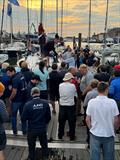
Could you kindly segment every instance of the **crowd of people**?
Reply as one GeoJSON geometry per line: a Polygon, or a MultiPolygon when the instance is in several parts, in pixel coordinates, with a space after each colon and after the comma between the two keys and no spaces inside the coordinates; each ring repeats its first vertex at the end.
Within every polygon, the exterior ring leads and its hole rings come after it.
{"type": "MultiPolygon", "coordinates": [[[[48,158],[48,141],[56,140],[54,131],[56,130],[58,124],[58,139],[63,140],[65,132],[64,130],[66,121],[68,121],[69,130],[68,132],[69,140],[73,142],[76,138],[76,122],[77,116],[82,116],[82,106],[84,110],[84,114],[83,125],[85,125],[87,129],[87,141],[90,146],[90,156],[91,160],[100,160],[100,147],[103,151],[103,158],[105,159],[114,160],[114,142],[115,132],[120,133],[119,123],[120,99],[120,69],[119,64],[113,67],[106,65],[100,65],[100,60],[95,57],[94,53],[89,50],[88,46],[84,49],[78,50],[74,65],[64,60],[71,58],[69,54],[70,50],[70,45],[62,55],[63,59],[59,67],[57,63],[53,63],[52,66],[48,66],[44,60],[40,61],[39,66],[33,70],[30,70],[26,61],[22,61],[19,63],[19,67],[14,67],[5,62],[6,63],[1,64],[0,75],[0,94],[1,98],[0,103],[0,156],[3,157],[2,149],[4,150],[6,143],[6,137],[3,125],[4,121],[10,121],[12,125],[12,130],[15,137],[18,133],[17,124],[17,113],[19,112],[21,119],[21,128],[23,135],[27,134],[27,138],[29,151],[28,160],[35,160],[35,145],[38,136],[42,150],[43,160],[48,158]],[[59,101],[59,112],[57,119],[56,109],[56,101],[59,101]],[[55,121],[58,119],[58,122],[55,121]]],[[[5,158],[0,158],[1,160],[5,158]]]]}

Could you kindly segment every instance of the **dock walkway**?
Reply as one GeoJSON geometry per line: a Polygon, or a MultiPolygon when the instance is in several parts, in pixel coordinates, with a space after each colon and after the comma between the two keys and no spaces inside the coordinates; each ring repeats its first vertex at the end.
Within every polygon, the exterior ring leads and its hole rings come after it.
{"type": "MultiPolygon", "coordinates": [[[[61,141],[60,142],[57,138],[57,133],[58,127],[57,125],[56,132],[56,140],[48,144],[48,145],[50,152],[50,156],[49,160],[89,160],[89,149],[87,148],[86,139],[87,136],[86,131],[86,127],[81,125],[81,124],[83,117],[84,116],[79,116],[77,117],[76,128],[76,139],[74,142],[70,142],[69,139],[68,135],[67,137],[68,126],[66,122],[65,134],[64,139],[61,141]]],[[[22,132],[20,130],[21,127],[20,126],[19,115],[18,117],[18,127],[19,131],[18,132],[18,136],[13,136],[10,123],[8,123],[5,125],[7,137],[7,146],[5,150],[5,152],[6,160],[26,160],[26,159],[28,155],[28,149],[27,140],[25,136],[22,136],[22,132]]],[[[120,160],[120,135],[116,135],[115,140],[115,151],[116,149],[115,156],[115,160],[120,160]]],[[[39,159],[35,159],[37,160],[41,160],[40,155],[40,145],[38,141],[36,144],[39,159]]],[[[58,104],[57,106],[57,115],[58,113],[58,104]]]]}

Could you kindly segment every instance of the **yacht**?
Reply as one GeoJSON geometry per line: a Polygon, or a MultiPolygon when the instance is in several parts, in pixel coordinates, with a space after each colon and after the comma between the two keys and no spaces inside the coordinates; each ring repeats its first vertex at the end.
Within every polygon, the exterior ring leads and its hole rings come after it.
{"type": "Polygon", "coordinates": [[[0,53],[4,54],[3,53],[8,55],[9,58],[16,57],[18,56],[16,55],[20,55],[24,53],[25,53],[26,49],[26,47],[24,43],[22,42],[13,42],[12,44],[4,45],[6,44],[2,45],[2,46],[0,50],[0,53]]]}

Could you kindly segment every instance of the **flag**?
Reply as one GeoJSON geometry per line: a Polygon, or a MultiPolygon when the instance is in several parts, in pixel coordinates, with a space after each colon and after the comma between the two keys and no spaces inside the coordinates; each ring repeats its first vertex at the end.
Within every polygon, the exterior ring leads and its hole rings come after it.
{"type": "Polygon", "coordinates": [[[10,16],[12,15],[12,6],[9,2],[7,8],[7,15],[10,16]]]}
{"type": "Polygon", "coordinates": [[[19,4],[17,0],[8,0],[9,2],[17,6],[19,6],[19,4]]]}

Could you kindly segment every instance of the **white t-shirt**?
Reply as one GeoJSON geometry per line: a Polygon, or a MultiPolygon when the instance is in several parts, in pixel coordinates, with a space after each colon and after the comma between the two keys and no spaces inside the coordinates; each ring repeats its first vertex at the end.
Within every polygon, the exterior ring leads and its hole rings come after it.
{"type": "Polygon", "coordinates": [[[109,98],[105,96],[97,96],[95,99],[91,99],[88,104],[87,110],[86,112],[88,116],[91,116],[91,127],[90,132],[94,135],[100,137],[106,137],[115,136],[114,129],[114,117],[118,115],[119,115],[119,113],[117,105],[115,101],[114,100],[109,98]]]}
{"type": "Polygon", "coordinates": [[[77,95],[76,89],[74,84],[68,82],[64,82],[60,84],[59,87],[60,101],[60,105],[67,106],[73,106],[75,104],[74,99],[75,95],[76,97],[77,95]]]}

